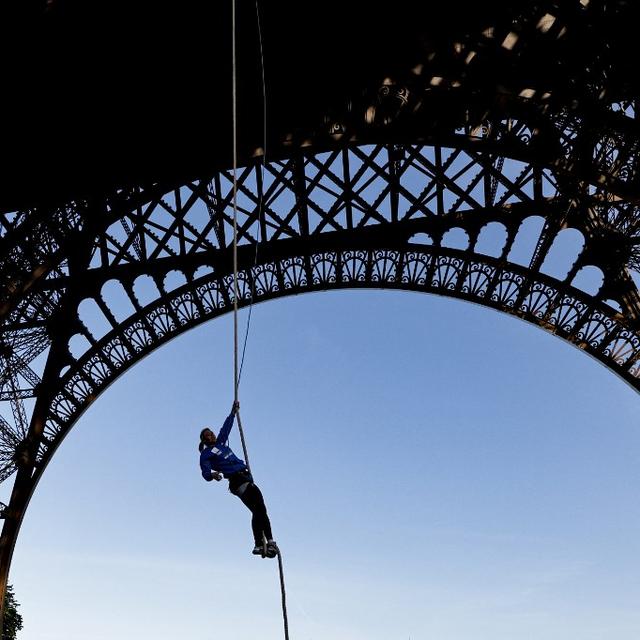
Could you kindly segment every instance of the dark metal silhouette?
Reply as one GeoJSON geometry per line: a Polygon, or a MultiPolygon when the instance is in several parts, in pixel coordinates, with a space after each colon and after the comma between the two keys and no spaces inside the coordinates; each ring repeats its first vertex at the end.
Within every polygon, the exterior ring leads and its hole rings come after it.
{"type": "MultiPolygon", "coordinates": [[[[640,391],[640,296],[636,284],[640,263],[638,87],[618,69],[626,46],[610,38],[617,29],[621,34],[633,16],[628,3],[582,0],[558,6],[551,2],[504,3],[458,28],[449,25],[436,38],[433,25],[415,31],[408,49],[322,100],[315,94],[297,118],[281,97],[267,102],[291,114],[291,129],[277,112],[268,131],[269,149],[265,166],[255,119],[248,120],[238,179],[240,305],[306,292],[344,288],[390,288],[433,293],[468,300],[524,319],[581,348],[640,391]],[[567,258],[559,271],[551,257],[567,258]],[[573,255],[563,242],[572,237],[573,255]]],[[[152,179],[130,168],[119,178],[108,172],[94,184],[84,179],[34,196],[8,187],[0,220],[0,363],[0,481],[17,471],[0,538],[0,587],[4,587],[14,545],[29,498],[59,444],[91,402],[134,363],[175,336],[232,309],[232,180],[227,153],[216,150],[204,161],[199,147],[187,172],[170,163],[152,179]],[[25,206],[11,211],[13,201],[25,206]]],[[[274,87],[284,82],[273,67],[274,87]]]]}

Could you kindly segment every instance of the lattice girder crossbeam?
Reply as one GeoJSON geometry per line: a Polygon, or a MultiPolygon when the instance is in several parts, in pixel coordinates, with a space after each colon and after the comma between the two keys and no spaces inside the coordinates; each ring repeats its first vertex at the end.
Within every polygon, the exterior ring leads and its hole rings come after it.
{"type": "MultiPolygon", "coordinates": [[[[562,192],[568,197],[587,191],[604,206],[612,201],[636,202],[640,195],[637,166],[640,132],[636,119],[625,112],[601,107],[587,117],[583,110],[553,112],[553,106],[506,96],[500,103],[500,112],[480,120],[468,113],[466,126],[452,126],[449,135],[441,122],[436,136],[433,131],[434,124],[427,121],[431,114],[425,107],[396,119],[389,126],[381,127],[374,121],[369,126],[358,127],[356,123],[342,124],[335,122],[327,124],[327,130],[316,132],[313,150],[339,148],[345,141],[383,145],[388,148],[418,142],[425,144],[432,142],[513,159],[551,171],[562,184],[562,192]],[[515,103],[506,108],[504,101],[515,103]]],[[[154,189],[120,191],[102,202],[82,201],[55,209],[43,208],[9,217],[5,214],[0,243],[5,260],[0,264],[6,280],[0,286],[0,316],[5,316],[37,281],[65,262],[68,242],[87,220],[118,215],[118,211],[129,208],[141,197],[137,223],[144,223],[145,214],[142,201],[150,198],[154,189]]],[[[392,99],[399,88],[388,87],[382,102],[392,99]]],[[[302,155],[291,147],[278,150],[288,156],[302,155]]],[[[145,247],[133,235],[129,241],[141,252],[145,247]]],[[[223,228],[218,228],[219,243],[229,242],[223,228]]],[[[454,101],[463,105],[468,96],[462,95],[454,101]]],[[[167,191],[167,184],[158,186],[160,191],[167,191]]]]}
{"type": "MultiPolygon", "coordinates": [[[[511,313],[527,315],[525,300],[531,286],[553,286],[558,291],[570,291],[574,276],[588,264],[602,270],[603,281],[595,297],[584,292],[566,294],[590,308],[598,308],[631,342],[623,349],[612,337],[596,348],[578,330],[566,331],[548,320],[550,311],[528,318],[588,350],[636,387],[635,348],[629,333],[637,330],[638,294],[630,273],[638,214],[634,204],[619,197],[603,199],[600,188],[563,191],[562,173],[506,158],[479,143],[460,147],[377,145],[350,148],[340,147],[321,154],[299,153],[288,159],[249,165],[238,171],[239,242],[243,269],[248,270],[258,242],[259,265],[280,264],[280,260],[305,259],[308,282],[314,282],[311,264],[319,250],[338,257],[344,251],[399,251],[401,256],[428,237],[430,259],[450,254],[442,241],[452,229],[462,230],[469,240],[462,259],[490,264],[490,258],[476,255],[476,245],[483,229],[493,223],[503,226],[505,237],[492,269],[511,269],[522,278],[517,298],[497,303],[489,294],[484,303],[511,313]],[[562,282],[552,282],[540,270],[558,234],[569,226],[581,231],[586,243],[562,282]],[[528,264],[518,266],[509,262],[509,255],[523,221],[533,216],[544,217],[545,225],[528,264]],[[610,251],[603,250],[603,240],[621,242],[610,251]]],[[[136,297],[135,280],[144,273],[156,284],[158,301],[171,299],[165,281],[170,272],[182,272],[187,290],[203,283],[198,270],[208,268],[208,282],[221,282],[231,272],[229,242],[232,219],[232,173],[223,170],[214,176],[164,191],[157,184],[148,191],[119,192],[111,202],[81,203],[77,211],[67,206],[63,212],[76,226],[52,248],[65,255],[38,279],[6,316],[4,338],[31,335],[31,340],[23,340],[25,350],[47,337],[53,344],[49,377],[43,385],[50,402],[67,403],[65,412],[50,411],[47,437],[40,446],[41,461],[60,435],[65,433],[87,403],[101,392],[101,384],[81,370],[85,361],[102,352],[101,367],[110,374],[97,377],[110,381],[121,366],[102,354],[103,339],[84,323],[78,311],[83,300],[94,300],[116,336],[125,326],[100,292],[107,281],[119,282],[135,311],[131,318],[145,317],[147,306],[136,297]],[[75,334],[86,338],[86,352],[71,354],[68,344],[75,334]],[[84,395],[66,384],[75,375],[83,375],[84,395]]],[[[454,287],[406,283],[406,288],[459,296],[467,287],[460,279],[454,287]]],[[[337,280],[344,286],[400,286],[397,281],[337,280]]],[[[29,395],[28,390],[16,388],[12,377],[13,387],[0,390],[15,401],[29,395]]],[[[176,311],[168,311],[172,323],[184,329],[176,311]]],[[[300,292],[306,289],[282,286],[281,291],[300,292]]],[[[11,233],[28,239],[19,225],[11,233]]],[[[36,373],[33,389],[44,390],[36,373]]],[[[130,343],[124,346],[133,355],[138,350],[130,343]]],[[[28,371],[29,357],[22,358],[23,370],[28,371]]],[[[326,281],[323,288],[334,288],[337,283],[326,281]]],[[[28,215],[21,224],[34,224],[28,215]]],[[[51,246],[50,237],[45,234],[45,246],[51,246]]],[[[151,345],[158,336],[150,331],[151,345]]],[[[200,308],[199,318],[208,315],[200,308]]],[[[12,462],[5,460],[7,472],[12,462]]]]}

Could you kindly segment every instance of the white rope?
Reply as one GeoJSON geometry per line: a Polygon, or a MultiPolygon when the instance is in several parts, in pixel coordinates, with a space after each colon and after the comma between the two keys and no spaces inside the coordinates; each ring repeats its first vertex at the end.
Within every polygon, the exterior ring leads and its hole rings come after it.
{"type": "MultiPolygon", "coordinates": [[[[241,371],[238,367],[238,268],[237,247],[237,86],[236,77],[237,73],[236,56],[236,0],[232,0],[232,106],[233,134],[233,287],[234,299],[233,303],[234,363],[234,403],[237,408],[239,400],[239,386],[241,371]]],[[[278,548],[277,553],[280,580],[284,633],[285,640],[289,640],[288,627],[288,619],[286,605],[286,594],[283,565],[281,553],[278,548]]],[[[266,154],[266,99],[264,75],[264,64],[258,2],[256,1],[256,9],[260,42],[260,52],[262,60],[263,106],[263,120],[265,143],[263,151],[263,161],[262,168],[264,177],[264,166],[266,154]]],[[[246,466],[251,473],[246,443],[239,410],[236,413],[246,466]]],[[[245,337],[242,356],[243,364],[253,303],[253,287],[252,285],[250,310],[245,337]]],[[[262,196],[261,190],[259,206],[259,226],[261,230],[262,196]]],[[[256,242],[256,249],[254,263],[254,271],[257,264],[258,241],[256,242]]]]}
{"type": "Polygon", "coordinates": [[[236,0],[232,0],[232,6],[232,122],[233,164],[233,271],[234,275],[233,280],[233,310],[234,326],[233,330],[234,338],[234,401],[238,403],[238,272],[237,249],[237,93],[236,70],[236,0]]]}
{"type": "MultiPolygon", "coordinates": [[[[267,120],[266,87],[264,57],[261,22],[260,17],[258,0],[255,2],[259,44],[263,114],[263,149],[260,173],[261,171],[260,189],[258,203],[258,239],[255,244],[254,261],[252,273],[255,274],[257,266],[259,245],[264,241],[263,232],[264,181],[267,153],[267,120]]],[[[248,315],[238,376],[238,386],[241,380],[251,322],[254,302],[255,286],[255,279],[251,279],[251,283],[250,302],[248,310],[248,315]]]]}
{"type": "MultiPolygon", "coordinates": [[[[238,296],[239,292],[238,283],[237,231],[237,104],[236,25],[236,1],[232,0],[232,131],[233,153],[233,271],[233,325],[234,347],[233,361],[234,367],[234,405],[239,404],[239,379],[238,356],[238,296]]],[[[239,411],[237,412],[238,426],[246,464],[251,473],[245,438],[239,411]]]]}

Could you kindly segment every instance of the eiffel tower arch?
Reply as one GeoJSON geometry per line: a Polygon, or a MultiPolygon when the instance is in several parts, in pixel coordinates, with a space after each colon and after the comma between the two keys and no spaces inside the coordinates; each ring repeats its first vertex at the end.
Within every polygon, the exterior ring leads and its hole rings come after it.
{"type": "MultiPolygon", "coordinates": [[[[637,57],[632,32],[637,12],[624,0],[486,2],[472,9],[457,0],[446,4],[402,2],[375,10],[364,3],[279,6],[277,16],[267,4],[238,5],[237,59],[238,97],[237,181],[239,306],[312,291],[353,288],[399,289],[460,298],[524,319],[582,349],[636,389],[640,389],[640,256],[638,79],[624,72],[637,57]]],[[[140,359],[179,334],[230,311],[233,305],[232,227],[233,203],[230,12],[189,2],[167,9],[112,3],[99,9],[56,0],[48,3],[31,2],[5,19],[14,33],[1,44],[6,55],[18,40],[32,48],[5,76],[5,93],[16,98],[1,108],[4,154],[0,169],[0,317],[0,480],[12,484],[0,541],[0,588],[5,587],[13,550],[31,495],[61,441],[100,393],[140,359]]]]}

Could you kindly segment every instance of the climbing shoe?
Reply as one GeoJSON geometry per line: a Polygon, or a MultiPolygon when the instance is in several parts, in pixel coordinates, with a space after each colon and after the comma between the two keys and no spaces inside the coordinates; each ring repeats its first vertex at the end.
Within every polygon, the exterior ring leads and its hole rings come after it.
{"type": "MultiPolygon", "coordinates": [[[[257,555],[265,557],[264,556],[264,547],[261,543],[260,545],[255,545],[252,552],[253,555],[257,555]]],[[[268,546],[267,548],[267,553],[268,551],[268,546]]]]}
{"type": "Polygon", "coordinates": [[[277,556],[278,552],[278,548],[276,542],[273,540],[269,540],[267,543],[266,556],[269,558],[274,558],[277,556]]]}

